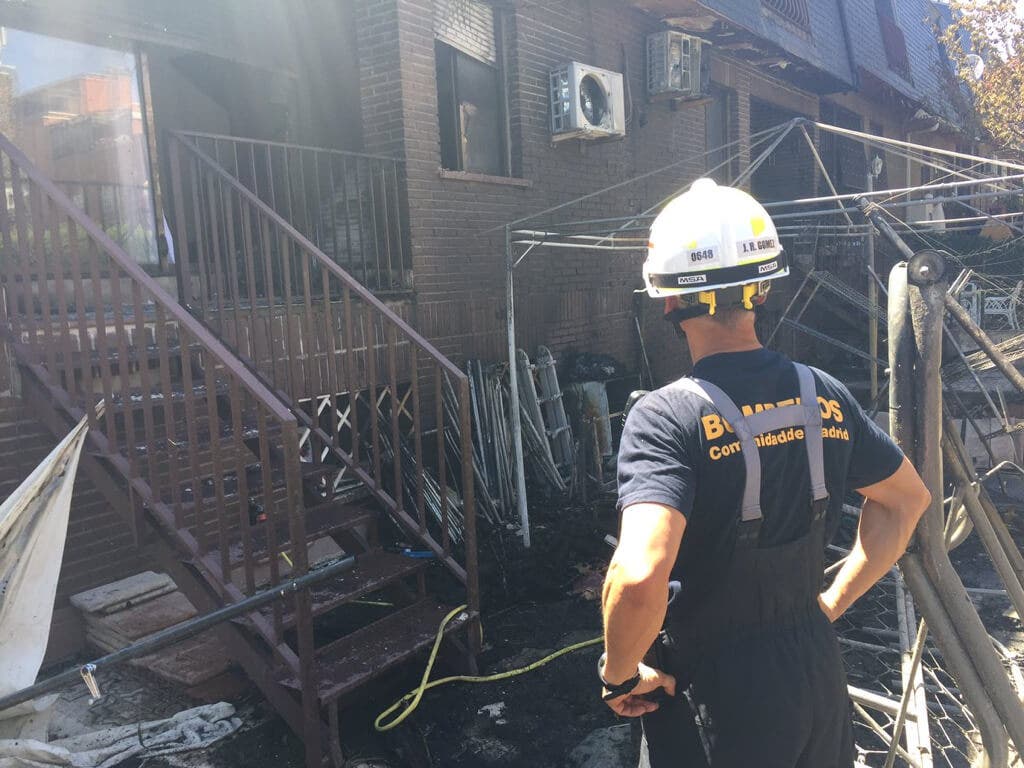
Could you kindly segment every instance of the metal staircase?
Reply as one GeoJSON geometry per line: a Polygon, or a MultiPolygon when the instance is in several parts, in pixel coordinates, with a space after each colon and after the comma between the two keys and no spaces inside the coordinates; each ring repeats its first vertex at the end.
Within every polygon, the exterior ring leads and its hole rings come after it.
{"type": "Polygon", "coordinates": [[[356,568],[221,628],[219,633],[245,671],[305,743],[307,766],[319,766],[328,756],[339,762],[338,708],[348,694],[430,645],[440,620],[450,609],[429,592],[427,572],[436,562],[464,590],[467,609],[448,631],[471,666],[479,643],[475,517],[469,443],[469,392],[467,378],[397,315],[211,157],[180,137],[171,138],[173,188],[181,303],[140,267],[5,137],[0,136],[0,174],[8,194],[0,200],[0,321],[21,374],[23,397],[56,435],[84,414],[92,425],[82,468],[140,538],[158,550],[162,563],[200,610],[212,610],[309,571],[322,546],[356,555],[356,568]],[[381,547],[381,528],[400,528],[406,541],[435,555],[432,561],[403,557],[381,547]],[[427,504],[424,487],[440,487],[438,506],[427,504]]]}

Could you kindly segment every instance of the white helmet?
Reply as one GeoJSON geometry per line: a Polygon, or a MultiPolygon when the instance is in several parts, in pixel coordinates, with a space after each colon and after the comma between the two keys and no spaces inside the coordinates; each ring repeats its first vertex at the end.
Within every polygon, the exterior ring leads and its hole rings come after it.
{"type": "Polygon", "coordinates": [[[692,296],[686,303],[699,310],[691,314],[714,314],[717,304],[741,304],[749,309],[762,302],[768,291],[768,281],[789,275],[789,270],[775,226],[764,207],[743,190],[717,185],[712,179],[703,178],[694,182],[690,189],[667,204],[654,221],[650,233],[647,258],[643,267],[643,276],[648,294],[653,297],[692,296]],[[721,289],[743,286],[739,290],[720,295],[721,289]]]}

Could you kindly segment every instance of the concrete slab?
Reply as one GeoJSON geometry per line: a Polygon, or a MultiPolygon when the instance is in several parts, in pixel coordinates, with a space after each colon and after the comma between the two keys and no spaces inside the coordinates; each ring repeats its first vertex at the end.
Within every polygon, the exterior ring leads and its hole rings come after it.
{"type": "Polygon", "coordinates": [[[183,641],[154,654],[130,661],[133,666],[145,669],[167,681],[187,687],[197,686],[227,671],[233,663],[213,632],[209,631],[195,637],[183,641]]]}
{"type": "Polygon", "coordinates": [[[103,616],[97,616],[89,614],[85,617],[87,632],[95,629],[96,633],[104,637],[122,638],[130,642],[152,634],[160,630],[187,620],[197,615],[196,609],[182,592],[176,591],[119,612],[103,616]]]}
{"type": "Polygon", "coordinates": [[[176,586],[169,576],[148,571],[71,596],[70,601],[73,606],[86,613],[98,613],[105,614],[117,612],[133,605],[153,599],[176,590],[176,586]]]}

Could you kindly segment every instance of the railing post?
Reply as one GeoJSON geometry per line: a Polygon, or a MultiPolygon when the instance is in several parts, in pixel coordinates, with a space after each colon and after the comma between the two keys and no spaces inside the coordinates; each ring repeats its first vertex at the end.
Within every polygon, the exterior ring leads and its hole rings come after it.
{"type": "MultiPolygon", "coordinates": [[[[307,765],[317,765],[322,756],[321,745],[321,725],[319,699],[315,666],[315,650],[311,596],[309,588],[298,591],[295,597],[296,626],[303,719],[303,736],[307,765]]],[[[298,434],[295,422],[284,424],[282,431],[283,450],[285,461],[287,500],[293,569],[292,578],[304,575],[308,572],[308,554],[306,538],[305,513],[302,502],[302,492],[298,434]]]]}
{"type": "Polygon", "coordinates": [[[175,257],[175,263],[178,279],[178,294],[183,304],[187,307],[191,306],[192,296],[192,288],[189,262],[190,258],[186,221],[186,211],[182,189],[182,178],[181,159],[179,149],[180,138],[172,133],[169,140],[170,154],[170,163],[173,203],[173,214],[175,223],[177,246],[175,257]]]}

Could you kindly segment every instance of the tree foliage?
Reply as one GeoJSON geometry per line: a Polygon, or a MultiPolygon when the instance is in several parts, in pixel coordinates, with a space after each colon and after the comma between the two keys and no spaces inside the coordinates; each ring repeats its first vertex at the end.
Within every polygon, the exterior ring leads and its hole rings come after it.
{"type": "Polygon", "coordinates": [[[942,40],[954,70],[960,76],[972,93],[976,112],[983,128],[1001,148],[1016,151],[1024,150],[1024,21],[1017,15],[1016,0],[948,0],[954,20],[942,33],[942,40]],[[980,56],[985,68],[980,77],[976,77],[978,60],[972,56],[980,56]]]}

